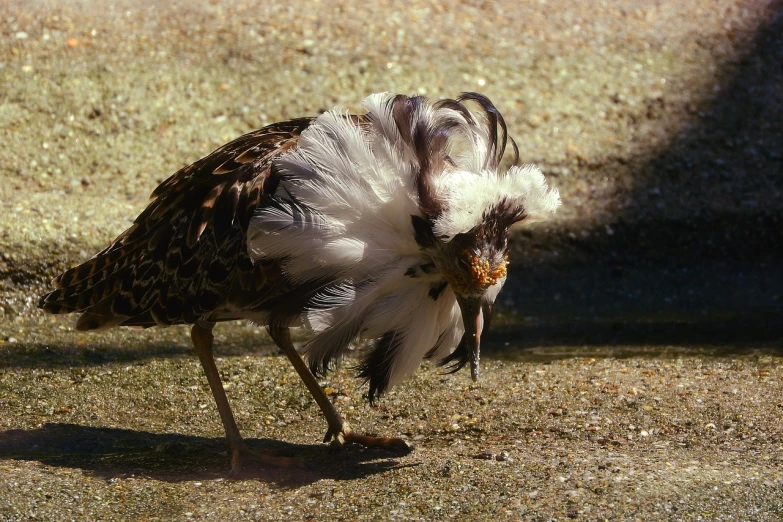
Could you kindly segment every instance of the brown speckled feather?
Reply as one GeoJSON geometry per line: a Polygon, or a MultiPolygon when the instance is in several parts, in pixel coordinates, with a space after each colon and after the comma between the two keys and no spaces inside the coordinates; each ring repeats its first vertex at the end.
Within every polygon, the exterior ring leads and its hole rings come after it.
{"type": "Polygon", "coordinates": [[[272,159],[295,146],[300,134],[311,122],[309,117],[272,125],[245,135],[223,146],[204,158],[180,170],[158,186],[152,194],[150,203],[130,227],[107,248],[84,263],[67,271],[53,281],[56,289],[41,298],[39,306],[52,313],[83,312],[77,323],[77,329],[87,330],[120,325],[143,327],[191,323],[199,319],[226,320],[240,318],[235,312],[258,304],[286,291],[286,283],[276,262],[251,262],[247,252],[246,234],[249,221],[264,195],[273,191],[278,181],[272,169],[272,159]]]}

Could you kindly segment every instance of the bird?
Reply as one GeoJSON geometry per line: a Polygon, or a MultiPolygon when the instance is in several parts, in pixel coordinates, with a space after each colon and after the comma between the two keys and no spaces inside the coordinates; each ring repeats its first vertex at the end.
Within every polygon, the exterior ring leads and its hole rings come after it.
{"type": "Polygon", "coordinates": [[[269,125],[240,137],[171,175],[152,192],[147,208],[108,247],[52,280],[53,289],[41,297],[38,306],[52,314],[78,313],[75,330],[83,331],[122,326],[142,327],[190,325],[192,342],[216,401],[231,457],[231,474],[238,474],[249,461],[272,465],[290,465],[288,458],[249,449],[239,432],[213,357],[213,327],[221,321],[246,320],[264,327],[293,366],[325,416],[328,428],[323,442],[340,449],[349,442],[406,454],[412,448],[401,438],[368,436],[352,431],[317,382],[357,342],[368,346],[354,370],[367,386],[370,404],[416,370],[425,359],[433,359],[451,374],[469,365],[473,381],[479,377],[481,335],[489,328],[495,301],[507,277],[510,227],[548,219],[562,203],[558,192],[535,165],[520,163],[519,151],[498,108],[484,95],[468,91],[455,98],[432,102],[426,97],[387,93],[372,94],[362,101],[364,113],[352,114],[338,106],[315,117],[300,118],[269,125]],[[291,328],[302,328],[308,340],[298,352],[292,341],[291,328]]]}

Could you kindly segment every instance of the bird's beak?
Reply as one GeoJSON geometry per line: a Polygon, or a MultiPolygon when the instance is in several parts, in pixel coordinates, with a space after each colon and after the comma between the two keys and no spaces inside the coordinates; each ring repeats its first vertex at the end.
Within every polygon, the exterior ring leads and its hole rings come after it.
{"type": "Polygon", "coordinates": [[[482,304],[481,297],[464,297],[457,294],[457,301],[461,310],[464,329],[464,339],[467,344],[467,349],[470,357],[471,371],[471,377],[473,381],[477,381],[479,374],[480,346],[480,337],[482,329],[482,304]]]}

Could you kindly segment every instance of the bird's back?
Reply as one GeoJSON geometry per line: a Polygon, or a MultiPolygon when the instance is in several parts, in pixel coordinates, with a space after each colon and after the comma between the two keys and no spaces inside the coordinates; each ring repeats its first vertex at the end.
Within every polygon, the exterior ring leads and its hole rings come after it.
{"type": "Polygon", "coordinates": [[[295,146],[300,133],[313,120],[304,118],[269,126],[236,139],[195,163],[183,168],[161,184],[153,193],[150,204],[110,246],[84,263],[65,272],[53,281],[55,289],[41,298],[39,306],[50,313],[81,312],[76,329],[89,330],[119,325],[143,327],[192,323],[199,319],[227,320],[240,318],[239,311],[257,306],[286,290],[278,263],[252,262],[247,251],[246,234],[249,221],[265,195],[273,191],[278,181],[272,167],[274,158],[295,146]]]}

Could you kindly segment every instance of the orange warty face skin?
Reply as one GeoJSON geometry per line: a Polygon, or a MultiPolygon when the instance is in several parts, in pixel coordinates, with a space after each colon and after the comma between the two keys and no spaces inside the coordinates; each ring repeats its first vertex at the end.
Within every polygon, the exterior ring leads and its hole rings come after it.
{"type": "Polygon", "coordinates": [[[468,260],[470,267],[470,273],[459,272],[455,274],[443,274],[456,294],[468,295],[477,291],[482,291],[491,286],[495,285],[499,279],[506,277],[508,257],[506,255],[504,260],[493,269],[491,269],[489,261],[480,259],[467,249],[460,253],[468,260]]]}

